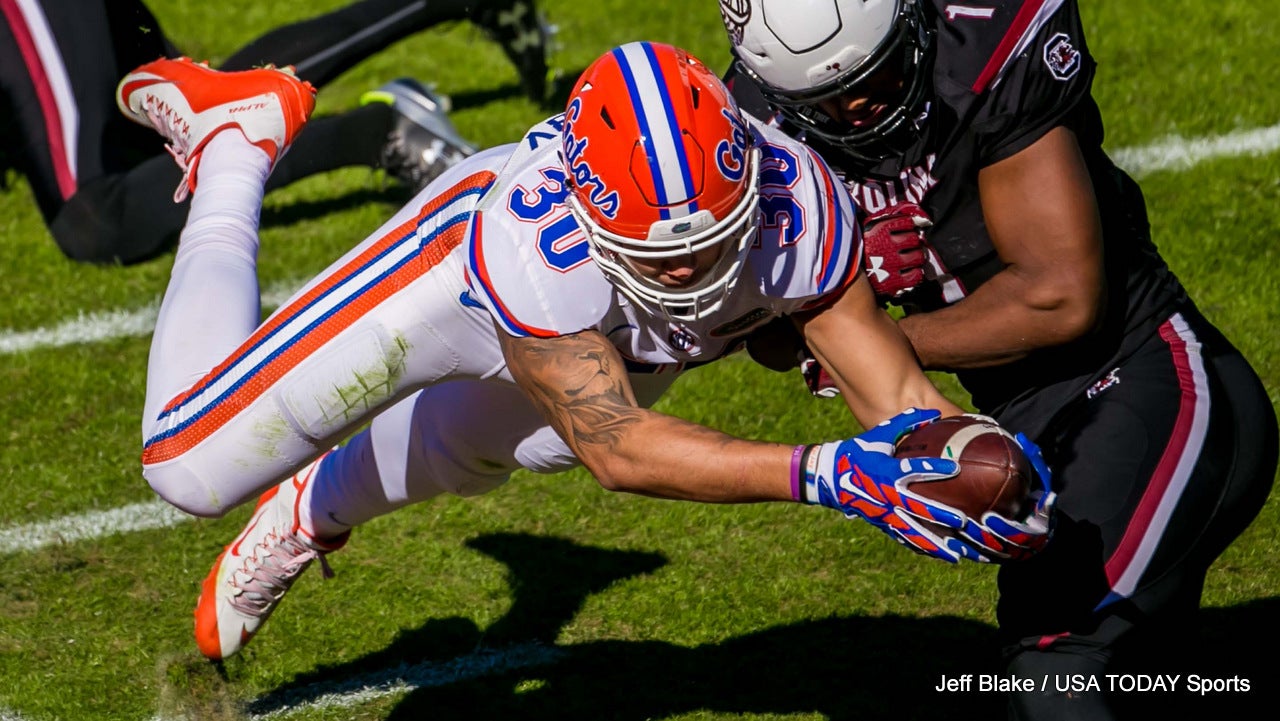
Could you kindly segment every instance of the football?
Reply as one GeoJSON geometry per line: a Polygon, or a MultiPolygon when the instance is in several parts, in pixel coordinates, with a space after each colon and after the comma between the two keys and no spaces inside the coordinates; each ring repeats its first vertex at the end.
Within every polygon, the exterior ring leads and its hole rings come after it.
{"type": "Polygon", "coordinates": [[[950,478],[912,483],[908,488],[913,492],[962,512],[978,521],[986,512],[993,511],[1013,520],[1023,519],[1030,509],[1034,472],[1028,460],[1010,433],[992,421],[971,416],[955,416],[940,419],[903,436],[896,445],[896,457],[937,457],[957,461],[960,467],[957,475],[950,478]]]}

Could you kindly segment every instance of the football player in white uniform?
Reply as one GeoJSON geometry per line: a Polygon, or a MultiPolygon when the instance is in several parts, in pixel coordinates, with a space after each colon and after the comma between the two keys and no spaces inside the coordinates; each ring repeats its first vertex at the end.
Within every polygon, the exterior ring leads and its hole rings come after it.
{"type": "Polygon", "coordinates": [[[533,127],[519,142],[478,153],[451,169],[260,324],[256,273],[257,223],[265,179],[313,108],[313,90],[284,70],[219,73],[185,61],[159,60],[123,79],[117,99],[126,115],[161,132],[184,168],[194,197],[153,338],[143,424],[145,477],[162,498],[193,514],[212,517],[261,494],[248,526],[220,555],[203,586],[196,614],[197,645],[209,658],[229,657],[251,638],[304,568],[345,543],[351,526],[445,492],[466,496],[494,490],[517,468],[553,473],[582,463],[607,489],[702,502],[803,501],[864,518],[906,546],[945,560],[996,560],[1033,552],[1049,535],[1045,517],[970,519],[908,491],[908,482],[952,476],[957,465],[942,459],[895,459],[891,452],[897,436],[941,415],[961,413],[929,383],[891,319],[879,310],[861,268],[861,248],[851,200],[826,164],[805,146],[742,116],[717,76],[682,50],[654,43],[630,43],[603,55],[583,73],[564,112],[533,127]],[[798,447],[739,439],[647,408],[682,370],[735,351],[751,329],[782,315],[792,317],[868,432],[849,440],[798,447]],[[962,530],[969,542],[933,533],[922,520],[962,530]]]}

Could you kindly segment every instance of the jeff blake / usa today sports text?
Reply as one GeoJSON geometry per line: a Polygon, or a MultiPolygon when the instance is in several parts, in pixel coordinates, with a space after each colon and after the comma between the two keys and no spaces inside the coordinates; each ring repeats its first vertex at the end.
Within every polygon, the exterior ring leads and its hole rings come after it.
{"type": "Polygon", "coordinates": [[[1214,693],[1248,693],[1252,687],[1250,679],[1245,677],[1215,678],[1192,674],[1184,676],[1180,674],[1106,674],[1098,676],[1085,674],[1046,674],[1038,678],[993,674],[964,674],[953,677],[942,675],[934,690],[940,692],[988,692],[1047,691],[1068,692],[1097,691],[1145,693],[1149,692],[1172,693],[1185,692],[1203,696],[1214,693]]]}

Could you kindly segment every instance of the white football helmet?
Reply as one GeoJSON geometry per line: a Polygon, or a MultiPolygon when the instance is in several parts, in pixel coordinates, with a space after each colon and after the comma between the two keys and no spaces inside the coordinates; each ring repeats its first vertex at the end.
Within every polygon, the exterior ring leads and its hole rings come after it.
{"type": "Polygon", "coordinates": [[[856,160],[870,164],[903,153],[918,137],[927,113],[927,93],[930,84],[932,37],[924,18],[920,0],[720,0],[721,12],[739,67],[760,86],[764,96],[788,118],[810,134],[846,152],[856,160]],[[896,68],[901,72],[901,91],[890,101],[890,108],[865,126],[857,127],[829,116],[818,105],[822,101],[844,95],[877,72],[896,68]]]}

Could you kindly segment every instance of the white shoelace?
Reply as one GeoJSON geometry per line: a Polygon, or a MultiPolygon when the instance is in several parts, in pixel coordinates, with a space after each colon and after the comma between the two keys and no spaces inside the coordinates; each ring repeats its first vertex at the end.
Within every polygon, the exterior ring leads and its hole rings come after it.
{"type": "Polygon", "coordinates": [[[186,154],[190,144],[190,126],[168,105],[155,96],[148,94],[143,101],[143,109],[151,123],[168,141],[164,146],[183,172],[183,176],[174,194],[174,202],[181,202],[189,195],[188,178],[191,171],[189,161],[186,154]]]}
{"type": "Polygon", "coordinates": [[[244,566],[233,573],[231,582],[237,593],[229,602],[235,610],[247,616],[261,617],[267,614],[289,589],[293,583],[314,560],[320,561],[325,578],[331,578],[333,573],[326,560],[324,554],[308,546],[291,534],[282,538],[273,532],[267,535],[250,556],[246,557],[244,566]]]}

